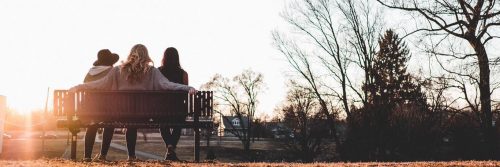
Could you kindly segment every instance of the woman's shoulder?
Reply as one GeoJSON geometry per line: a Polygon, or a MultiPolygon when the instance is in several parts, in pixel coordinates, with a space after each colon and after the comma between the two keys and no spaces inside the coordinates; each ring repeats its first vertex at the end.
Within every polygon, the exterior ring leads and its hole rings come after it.
{"type": "Polygon", "coordinates": [[[183,75],[187,75],[188,74],[185,70],[181,68],[180,70],[183,75]]]}
{"type": "Polygon", "coordinates": [[[153,67],[155,66],[149,66],[149,71],[153,73],[157,73],[157,72],[161,73],[160,69],[158,68],[153,67]]]}
{"type": "Polygon", "coordinates": [[[121,71],[121,65],[117,66],[112,67],[111,71],[110,69],[110,73],[115,72],[113,73],[117,73],[121,71]]]}
{"type": "Polygon", "coordinates": [[[178,73],[187,74],[187,73],[184,69],[180,68],[170,68],[165,66],[161,66],[157,68],[159,71],[167,73],[178,73]]]}

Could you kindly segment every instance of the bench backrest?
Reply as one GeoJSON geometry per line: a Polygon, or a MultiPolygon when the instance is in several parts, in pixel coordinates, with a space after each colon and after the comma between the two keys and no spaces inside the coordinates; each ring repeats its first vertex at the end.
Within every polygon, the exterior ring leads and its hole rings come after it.
{"type": "Polygon", "coordinates": [[[211,118],[213,114],[213,92],[209,91],[200,91],[195,95],[188,95],[187,92],[179,91],[83,91],[71,93],[65,90],[56,90],[54,93],[54,114],[57,116],[66,116],[70,119],[76,117],[83,122],[98,122],[109,121],[132,122],[175,122],[184,121],[186,116],[193,117],[197,116],[207,118],[211,118]]]}

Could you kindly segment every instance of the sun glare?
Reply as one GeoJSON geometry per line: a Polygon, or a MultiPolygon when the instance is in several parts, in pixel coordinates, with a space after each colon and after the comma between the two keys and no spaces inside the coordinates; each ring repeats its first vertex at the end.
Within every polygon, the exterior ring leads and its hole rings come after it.
{"type": "MultiPolygon", "coordinates": [[[[43,110],[45,106],[47,96],[46,91],[48,90],[44,90],[40,91],[23,91],[11,93],[10,96],[6,96],[7,106],[9,109],[11,113],[26,115],[33,113],[33,112],[43,110]],[[29,95],[25,93],[28,92],[33,92],[29,94],[29,95]]],[[[46,103],[49,104],[51,103],[46,103]]]]}
{"type": "Polygon", "coordinates": [[[22,104],[15,103],[10,100],[8,102],[8,107],[11,113],[16,114],[25,115],[29,115],[34,112],[40,110],[40,107],[33,104],[24,103],[22,104]]]}
{"type": "Polygon", "coordinates": [[[18,114],[24,115],[28,115],[32,113],[33,111],[32,109],[24,108],[22,109],[13,109],[14,112],[18,114]]]}

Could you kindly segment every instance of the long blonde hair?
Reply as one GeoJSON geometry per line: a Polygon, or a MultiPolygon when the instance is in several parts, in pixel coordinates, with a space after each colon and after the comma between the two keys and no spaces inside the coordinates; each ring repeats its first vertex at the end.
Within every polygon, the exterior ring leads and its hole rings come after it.
{"type": "Polygon", "coordinates": [[[128,57],[126,61],[122,64],[121,69],[122,74],[126,74],[125,75],[126,78],[129,83],[134,83],[139,81],[142,79],[143,75],[147,73],[151,68],[149,64],[149,63],[153,63],[153,62],[149,56],[147,48],[143,45],[142,44],[138,44],[134,46],[133,46],[128,57]]]}

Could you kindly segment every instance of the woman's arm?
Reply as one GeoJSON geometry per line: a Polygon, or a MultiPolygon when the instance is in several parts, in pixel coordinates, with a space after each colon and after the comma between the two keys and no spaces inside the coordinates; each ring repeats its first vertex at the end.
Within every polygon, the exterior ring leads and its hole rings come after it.
{"type": "Polygon", "coordinates": [[[183,71],[183,82],[185,85],[189,85],[188,74],[187,72],[183,71]]]}
{"type": "Polygon", "coordinates": [[[187,91],[191,93],[197,92],[196,91],[194,88],[187,85],[179,84],[172,82],[169,81],[158,69],[154,68],[153,71],[153,76],[154,74],[155,81],[154,81],[157,88],[161,90],[180,90],[187,91]]]}
{"type": "Polygon", "coordinates": [[[113,81],[117,72],[116,70],[120,70],[119,69],[115,67],[104,77],[98,80],[93,81],[82,84],[77,85],[71,88],[70,87],[70,91],[89,90],[107,90],[111,89],[113,81]]]}

